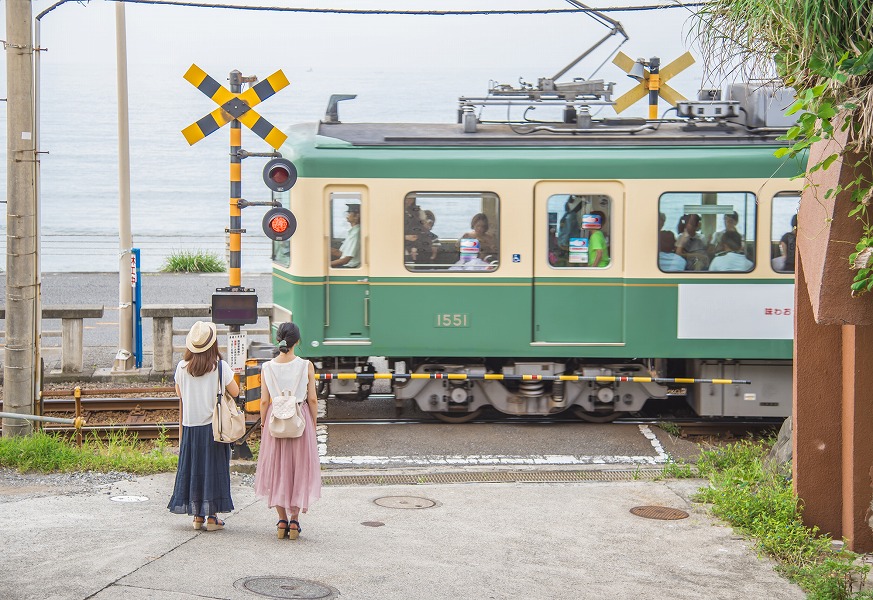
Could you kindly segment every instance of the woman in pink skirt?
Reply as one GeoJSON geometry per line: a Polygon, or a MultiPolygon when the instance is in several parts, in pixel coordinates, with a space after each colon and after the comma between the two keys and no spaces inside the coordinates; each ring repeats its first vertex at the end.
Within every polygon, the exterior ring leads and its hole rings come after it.
{"type": "Polygon", "coordinates": [[[313,366],[311,362],[295,355],[294,350],[300,339],[300,331],[296,324],[287,321],[278,327],[276,337],[280,353],[277,357],[263,364],[261,374],[261,401],[260,410],[262,434],[255,481],[255,492],[257,496],[265,498],[270,508],[276,508],[278,514],[277,533],[279,539],[297,539],[302,530],[299,523],[299,512],[307,512],[309,505],[320,497],[321,491],[320,465],[316,442],[317,398],[313,366]],[[271,434],[268,426],[272,410],[271,397],[281,394],[283,390],[290,390],[300,401],[301,411],[306,424],[302,436],[294,438],[275,438],[271,434]]]}

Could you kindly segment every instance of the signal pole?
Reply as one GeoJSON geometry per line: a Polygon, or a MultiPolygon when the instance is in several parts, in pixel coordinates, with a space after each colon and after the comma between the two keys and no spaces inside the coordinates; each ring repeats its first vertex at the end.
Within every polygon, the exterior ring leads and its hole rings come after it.
{"type": "MultiPolygon", "coordinates": [[[[35,175],[37,158],[34,135],[32,0],[6,0],[6,40],[5,45],[7,64],[7,220],[6,339],[4,367],[4,411],[33,414],[34,402],[39,384],[38,356],[39,294],[37,259],[38,250],[35,175]]],[[[31,431],[30,422],[16,419],[3,419],[3,436],[25,435],[31,431]]]]}

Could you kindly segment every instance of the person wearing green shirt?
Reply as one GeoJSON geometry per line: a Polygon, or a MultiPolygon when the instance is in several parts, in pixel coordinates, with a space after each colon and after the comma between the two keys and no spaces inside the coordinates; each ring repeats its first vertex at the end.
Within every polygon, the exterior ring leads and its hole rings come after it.
{"type": "Polygon", "coordinates": [[[605,228],[606,220],[605,214],[601,211],[593,211],[589,214],[600,216],[600,228],[591,231],[588,243],[589,256],[594,257],[589,262],[589,266],[601,268],[605,267],[609,265],[610,259],[606,240],[602,230],[605,228]]]}

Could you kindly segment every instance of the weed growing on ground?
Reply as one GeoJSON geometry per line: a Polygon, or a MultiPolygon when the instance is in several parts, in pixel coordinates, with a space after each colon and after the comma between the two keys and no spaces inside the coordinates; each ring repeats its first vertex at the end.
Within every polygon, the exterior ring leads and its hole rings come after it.
{"type": "Polygon", "coordinates": [[[682,462],[675,462],[671,457],[664,465],[662,473],[666,477],[680,479],[694,478],[699,476],[690,464],[682,462]]]}
{"type": "Polygon", "coordinates": [[[225,271],[225,263],[214,253],[200,250],[192,251],[182,250],[168,255],[161,270],[164,272],[177,273],[216,273],[225,271]]]}
{"type": "Polygon", "coordinates": [[[804,589],[812,600],[832,600],[873,598],[870,592],[853,592],[853,585],[865,580],[869,568],[851,564],[859,556],[849,551],[832,551],[830,537],[802,524],[802,508],[785,473],[765,467],[764,461],[771,444],[764,442],[745,440],[740,442],[702,451],[697,463],[699,473],[709,479],[711,487],[701,489],[696,500],[712,504],[712,512],[729,523],[740,532],[754,539],[761,550],[779,562],[779,571],[804,589]]]}
{"type": "Polygon", "coordinates": [[[658,427],[670,435],[678,438],[681,434],[681,428],[677,424],[670,422],[658,422],[657,425],[658,427]]]}
{"type": "Polygon", "coordinates": [[[30,436],[0,438],[0,466],[17,469],[22,472],[56,472],[95,471],[99,472],[118,471],[139,474],[149,474],[175,470],[178,457],[169,451],[169,442],[164,431],[155,444],[146,444],[138,441],[135,435],[125,432],[111,432],[105,442],[92,435],[86,439],[80,448],[72,441],[61,436],[43,432],[37,432],[30,436]]]}

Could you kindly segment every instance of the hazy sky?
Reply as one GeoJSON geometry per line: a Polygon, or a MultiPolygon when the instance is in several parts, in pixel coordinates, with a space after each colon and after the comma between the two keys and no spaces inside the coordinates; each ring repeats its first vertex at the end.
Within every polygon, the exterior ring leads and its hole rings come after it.
{"type": "MultiPolygon", "coordinates": [[[[126,4],[129,65],[161,65],[178,78],[193,61],[212,74],[227,73],[234,67],[246,73],[248,69],[308,68],[344,68],[358,71],[442,67],[487,67],[531,79],[556,73],[606,32],[605,28],[584,14],[457,16],[368,16],[258,12],[133,4],[126,4]]],[[[58,65],[105,67],[115,64],[115,2],[97,1],[84,4],[68,2],[42,18],[43,61],[58,65]]],[[[693,20],[689,9],[676,8],[661,11],[608,13],[622,23],[632,39],[621,50],[633,57],[661,56],[664,64],[684,52],[693,20]]],[[[328,1],[306,0],[300,4],[286,0],[272,0],[276,5],[327,8],[463,9],[566,8],[571,6],[562,0],[409,0],[405,2],[384,0],[328,1]]],[[[594,7],[648,5],[668,0],[599,0],[588,3],[594,7]]],[[[624,74],[609,63],[603,73],[612,81],[624,74]]],[[[41,0],[33,3],[34,16],[54,3],[41,0]]],[[[567,74],[586,77],[591,73],[579,70],[567,74]]],[[[603,48],[613,49],[616,45],[612,39],[603,48]]],[[[403,83],[386,81],[387,86],[403,83]]]]}

